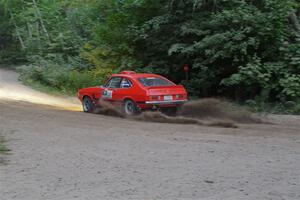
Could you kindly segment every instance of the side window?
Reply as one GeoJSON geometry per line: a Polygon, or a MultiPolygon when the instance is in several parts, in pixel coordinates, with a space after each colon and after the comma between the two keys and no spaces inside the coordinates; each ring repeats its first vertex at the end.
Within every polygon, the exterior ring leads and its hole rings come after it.
{"type": "Polygon", "coordinates": [[[129,80],[125,78],[123,78],[121,82],[121,88],[128,88],[132,87],[132,82],[129,80]]]}
{"type": "Polygon", "coordinates": [[[120,84],[122,79],[121,77],[114,77],[110,79],[106,86],[108,88],[120,88],[120,84]]]}

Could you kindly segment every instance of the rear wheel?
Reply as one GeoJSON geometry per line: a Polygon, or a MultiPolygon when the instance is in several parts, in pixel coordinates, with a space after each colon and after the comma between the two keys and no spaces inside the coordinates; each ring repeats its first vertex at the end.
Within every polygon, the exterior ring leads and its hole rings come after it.
{"type": "Polygon", "coordinates": [[[135,115],[139,113],[139,110],[135,102],[129,99],[128,99],[124,101],[124,107],[123,111],[124,109],[125,114],[130,115],[135,115]]]}
{"type": "Polygon", "coordinates": [[[82,104],[83,106],[83,111],[89,113],[93,112],[94,108],[94,105],[92,101],[89,97],[84,97],[82,104]]]}

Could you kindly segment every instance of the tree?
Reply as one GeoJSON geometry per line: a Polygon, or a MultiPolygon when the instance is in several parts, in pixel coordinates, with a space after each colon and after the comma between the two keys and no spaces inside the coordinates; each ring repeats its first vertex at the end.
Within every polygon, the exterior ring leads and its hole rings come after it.
{"type": "MultiPolygon", "coordinates": [[[[287,71],[283,73],[284,69],[288,68],[287,63],[282,63],[284,55],[280,49],[284,48],[286,43],[298,43],[295,32],[291,32],[291,26],[288,20],[290,13],[296,9],[297,5],[295,1],[282,1],[278,0],[266,1],[244,1],[240,0],[232,1],[211,1],[189,0],[173,0],[169,2],[168,12],[163,15],[155,17],[144,24],[138,32],[139,37],[136,41],[136,53],[146,66],[146,69],[167,75],[174,80],[183,80],[182,66],[186,63],[192,67],[189,82],[183,82],[189,89],[191,93],[198,96],[227,95],[241,100],[255,97],[256,95],[265,96],[265,100],[274,100],[281,98],[284,87],[278,85],[281,79],[290,75],[292,71],[287,71]],[[272,73],[265,68],[275,66],[273,77],[266,83],[254,82],[246,87],[241,80],[236,79],[236,74],[240,74],[244,68],[251,70],[246,67],[252,65],[258,59],[261,64],[255,66],[264,74],[272,73]],[[278,84],[273,87],[272,81],[278,84]],[[147,52],[140,53],[145,48],[147,52]]],[[[300,56],[297,52],[291,53],[294,57],[289,59],[296,59],[300,56]]]]}

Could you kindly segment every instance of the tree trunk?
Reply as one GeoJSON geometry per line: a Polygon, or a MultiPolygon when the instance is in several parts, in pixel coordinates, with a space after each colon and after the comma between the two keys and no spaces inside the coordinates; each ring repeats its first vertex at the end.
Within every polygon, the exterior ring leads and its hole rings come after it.
{"type": "Polygon", "coordinates": [[[19,30],[19,27],[17,25],[13,15],[11,11],[9,11],[9,13],[13,22],[16,32],[16,34],[21,46],[21,49],[24,50],[25,48],[25,46],[19,30]]]}
{"type": "Polygon", "coordinates": [[[39,19],[41,26],[42,29],[46,36],[48,41],[50,41],[49,38],[50,38],[47,30],[44,24],[44,22],[41,15],[40,11],[35,0],[32,0],[32,1],[34,5],[34,7],[36,11],[37,16],[39,19]]]}
{"type": "Polygon", "coordinates": [[[300,37],[300,23],[297,16],[295,12],[294,12],[289,16],[291,17],[289,17],[292,24],[294,28],[297,32],[300,37]]]}
{"type": "Polygon", "coordinates": [[[19,31],[19,29],[15,23],[14,23],[16,31],[16,34],[21,46],[22,50],[26,49],[25,48],[25,46],[23,40],[19,31]]]}
{"type": "MultiPolygon", "coordinates": [[[[31,40],[32,36],[31,26],[28,22],[27,20],[26,24],[28,32],[28,35],[31,40]]],[[[22,0],[22,8],[24,12],[25,10],[25,6],[24,8],[25,3],[24,0],[22,0]]]]}

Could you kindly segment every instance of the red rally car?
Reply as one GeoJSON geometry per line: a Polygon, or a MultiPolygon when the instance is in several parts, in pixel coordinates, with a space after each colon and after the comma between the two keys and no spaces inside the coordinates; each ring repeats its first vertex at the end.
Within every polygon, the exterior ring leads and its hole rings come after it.
{"type": "Polygon", "coordinates": [[[124,71],[120,73],[112,75],[108,80],[105,85],[101,86],[80,89],[78,93],[78,97],[82,103],[84,112],[92,112],[93,110],[102,100],[107,101],[113,104],[117,104],[122,105],[123,110],[126,114],[131,115],[139,113],[141,111],[149,109],[159,109],[168,113],[176,112],[177,108],[187,101],[187,93],[185,89],[182,85],[177,85],[169,80],[159,75],[153,74],[146,74],[136,73],[132,71],[124,71]]]}

